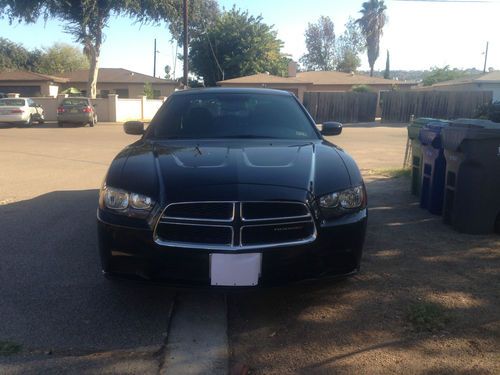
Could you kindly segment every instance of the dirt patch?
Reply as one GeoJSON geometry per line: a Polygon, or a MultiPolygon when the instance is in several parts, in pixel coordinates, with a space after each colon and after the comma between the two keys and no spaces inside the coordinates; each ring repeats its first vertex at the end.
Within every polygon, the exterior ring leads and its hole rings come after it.
{"type": "Polygon", "coordinates": [[[248,292],[229,295],[229,333],[232,364],[246,364],[252,374],[318,373],[351,374],[500,374],[500,292],[500,235],[475,236],[458,233],[441,223],[441,218],[430,214],[418,207],[418,202],[408,193],[410,181],[406,178],[391,179],[369,176],[367,183],[370,211],[367,241],[360,274],[347,280],[248,292]]]}

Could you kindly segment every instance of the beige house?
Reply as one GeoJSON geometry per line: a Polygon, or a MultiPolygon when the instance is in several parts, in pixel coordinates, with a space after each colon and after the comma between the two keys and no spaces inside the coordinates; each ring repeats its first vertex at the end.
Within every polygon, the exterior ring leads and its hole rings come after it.
{"type": "Polygon", "coordinates": [[[7,71],[5,72],[0,72],[0,92],[5,94],[10,93],[17,93],[24,97],[37,97],[41,96],[50,97],[56,97],[58,94],[59,86],[65,84],[69,79],[60,77],[25,71],[7,71]]]}
{"type": "Polygon", "coordinates": [[[286,90],[292,92],[303,102],[304,92],[340,92],[351,91],[354,86],[365,85],[370,87],[374,92],[387,91],[396,88],[407,89],[417,84],[414,82],[407,82],[374,77],[352,73],[346,73],[334,71],[320,71],[296,72],[296,64],[292,62],[289,64],[287,77],[281,77],[263,73],[216,82],[219,86],[228,87],[263,87],[286,90]]]}
{"type": "Polygon", "coordinates": [[[493,91],[493,101],[500,101],[500,71],[494,71],[488,73],[470,77],[464,77],[464,78],[437,83],[431,86],[419,88],[419,89],[424,90],[456,91],[493,91]]]}
{"type": "MultiPolygon", "coordinates": [[[[100,68],[98,73],[97,92],[97,96],[105,98],[110,94],[117,94],[122,98],[135,98],[143,94],[145,83],[151,83],[155,97],[168,96],[175,91],[178,86],[177,81],[158,78],[124,69],[120,68],[100,68]]],[[[60,76],[68,81],[61,85],[61,91],[71,87],[77,88],[84,94],[86,94],[88,77],[88,70],[77,70],[60,76]]]]}

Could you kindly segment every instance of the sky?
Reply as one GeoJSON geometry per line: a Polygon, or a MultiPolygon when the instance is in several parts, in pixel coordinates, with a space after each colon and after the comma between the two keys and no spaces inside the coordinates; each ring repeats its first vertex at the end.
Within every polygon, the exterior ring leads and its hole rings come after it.
{"type": "MultiPolygon", "coordinates": [[[[421,70],[448,65],[459,68],[483,68],[485,47],[488,40],[489,46],[487,67],[500,68],[500,0],[410,1],[386,0],[388,21],[380,45],[380,56],[375,65],[375,70],[384,70],[386,50],[390,51],[391,70],[421,70]]],[[[289,54],[297,61],[305,52],[304,32],[309,22],[316,22],[321,15],[329,16],[334,21],[336,34],[340,35],[349,16],[358,18],[362,0],[219,0],[220,6],[229,9],[234,5],[254,15],[262,15],[264,23],[273,25],[284,45],[282,52],[289,54]]],[[[126,17],[112,17],[105,32],[106,38],[102,48],[100,67],[124,68],[149,75],[153,74],[154,39],[157,38],[157,76],[163,73],[163,68],[167,64],[174,68],[177,77],[182,76],[182,62],[175,62],[176,50],[166,25],[141,25],[126,17]]],[[[29,25],[20,24],[10,25],[6,19],[0,21],[0,36],[22,44],[28,48],[49,46],[56,42],[74,43],[72,36],[64,32],[64,24],[56,19],[29,25]]],[[[367,56],[363,54],[361,70],[368,70],[367,56]]]]}

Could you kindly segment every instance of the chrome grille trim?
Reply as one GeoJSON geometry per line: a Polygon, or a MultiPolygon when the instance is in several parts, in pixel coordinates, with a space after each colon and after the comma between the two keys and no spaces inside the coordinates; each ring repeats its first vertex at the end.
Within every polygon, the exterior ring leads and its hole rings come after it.
{"type": "Polygon", "coordinates": [[[235,251],[239,251],[257,249],[264,249],[307,244],[313,242],[317,237],[317,231],[316,224],[307,205],[301,202],[283,201],[195,201],[191,202],[178,202],[169,204],[162,211],[154,227],[153,234],[153,238],[155,243],[161,246],[206,250],[235,251]],[[231,244],[216,244],[193,242],[182,242],[169,240],[160,238],[157,233],[158,226],[159,224],[181,225],[230,228],[232,240],[231,244]],[[242,235],[244,228],[254,227],[288,225],[294,224],[312,224],[312,233],[306,238],[282,242],[254,245],[243,245],[242,235]],[[166,210],[173,205],[192,204],[232,204],[233,209],[231,219],[194,218],[184,217],[178,217],[165,215],[166,210]],[[246,203],[256,203],[260,204],[273,203],[294,204],[303,206],[307,214],[295,216],[290,216],[250,219],[243,218],[243,205],[246,203]],[[235,229],[238,229],[238,239],[235,238],[235,229]]]}

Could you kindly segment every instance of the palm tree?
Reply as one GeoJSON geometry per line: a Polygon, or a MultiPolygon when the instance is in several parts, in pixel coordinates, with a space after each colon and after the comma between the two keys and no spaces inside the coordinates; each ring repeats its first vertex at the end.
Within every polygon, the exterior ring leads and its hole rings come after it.
{"type": "Polygon", "coordinates": [[[363,3],[360,12],[363,15],[356,21],[360,26],[362,32],[366,40],[367,52],[370,69],[370,76],[373,76],[373,71],[375,62],[379,56],[379,46],[380,38],[382,35],[382,29],[387,21],[387,17],[385,13],[386,7],[383,0],[370,0],[363,3]]]}

